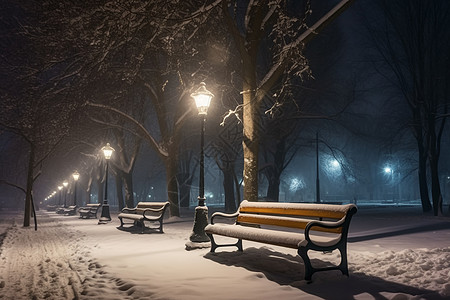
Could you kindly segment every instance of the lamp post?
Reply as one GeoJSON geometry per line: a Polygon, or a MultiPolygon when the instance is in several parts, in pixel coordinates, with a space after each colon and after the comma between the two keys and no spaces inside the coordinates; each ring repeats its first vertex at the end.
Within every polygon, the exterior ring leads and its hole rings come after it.
{"type": "Polygon", "coordinates": [[[79,178],[80,174],[79,175],[78,171],[75,171],[72,175],[75,182],[74,189],[74,205],[77,206],[77,199],[76,195],[77,191],[77,182],[79,178]]]}
{"type": "MultiPolygon", "coordinates": [[[[67,206],[66,202],[67,190],[66,190],[64,194],[64,208],[68,207],[67,206]]],[[[65,180],[63,183],[63,187],[66,188],[68,186],[68,182],[65,180]]]]}
{"type": "Polygon", "coordinates": [[[199,243],[210,242],[209,238],[206,234],[204,230],[208,222],[208,209],[205,204],[204,185],[204,137],[206,118],[211,99],[215,96],[211,92],[207,90],[204,82],[200,82],[200,87],[190,96],[194,99],[198,109],[198,113],[201,117],[201,142],[200,146],[201,150],[200,155],[200,165],[199,188],[198,205],[195,209],[195,217],[193,231],[190,236],[190,241],[194,243],[199,243]]]}
{"type": "Polygon", "coordinates": [[[59,206],[61,205],[62,191],[63,186],[59,186],[57,187],[60,192],[58,203],[58,207],[59,206]]]}
{"type": "Polygon", "coordinates": [[[319,145],[318,134],[316,131],[316,202],[318,203],[322,202],[319,200],[321,199],[320,194],[320,188],[319,169],[319,145]]]}
{"type": "Polygon", "coordinates": [[[101,149],[104,155],[106,162],[105,184],[104,201],[103,200],[102,211],[101,216],[98,222],[98,224],[104,224],[110,221],[111,221],[109,206],[107,198],[108,182],[108,177],[109,161],[112,155],[112,154],[115,150],[111,147],[109,143],[106,143],[108,144],[101,149]]]}
{"type": "Polygon", "coordinates": [[[390,177],[390,181],[392,192],[392,200],[394,203],[395,199],[395,191],[394,174],[394,170],[390,166],[386,166],[384,169],[385,174],[386,174],[390,177]]]}

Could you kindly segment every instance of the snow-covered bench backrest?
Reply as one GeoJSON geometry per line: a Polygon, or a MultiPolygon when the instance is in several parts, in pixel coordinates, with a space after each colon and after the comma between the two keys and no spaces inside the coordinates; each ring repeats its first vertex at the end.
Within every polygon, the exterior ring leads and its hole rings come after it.
{"type": "MultiPolygon", "coordinates": [[[[325,221],[330,221],[330,225],[345,221],[348,213],[354,214],[357,210],[354,204],[341,205],[306,203],[290,203],[268,202],[250,202],[244,199],[239,208],[239,214],[236,221],[239,224],[256,224],[277,226],[304,229],[311,220],[318,219],[325,221]]],[[[332,228],[316,227],[311,230],[341,233],[344,227],[332,228]]]]}
{"type": "Polygon", "coordinates": [[[158,210],[164,208],[170,204],[167,202],[138,202],[137,206],[136,207],[136,211],[142,213],[146,210],[144,209],[151,209],[158,210]]]}

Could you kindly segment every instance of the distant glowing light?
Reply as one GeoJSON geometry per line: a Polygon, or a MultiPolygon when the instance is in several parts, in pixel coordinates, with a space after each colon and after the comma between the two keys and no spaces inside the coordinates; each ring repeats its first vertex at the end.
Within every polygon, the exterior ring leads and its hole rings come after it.
{"type": "Polygon", "coordinates": [[[343,175],[343,172],[342,167],[340,162],[332,156],[330,155],[325,155],[323,158],[323,170],[328,177],[333,180],[338,180],[339,177],[343,175]]]}
{"type": "Polygon", "coordinates": [[[305,184],[301,179],[297,178],[292,178],[289,186],[289,190],[292,192],[294,192],[298,190],[303,189],[305,186],[305,184]]]}
{"type": "Polygon", "coordinates": [[[388,174],[392,173],[392,169],[389,167],[385,167],[384,170],[385,173],[390,173],[388,174]]]}

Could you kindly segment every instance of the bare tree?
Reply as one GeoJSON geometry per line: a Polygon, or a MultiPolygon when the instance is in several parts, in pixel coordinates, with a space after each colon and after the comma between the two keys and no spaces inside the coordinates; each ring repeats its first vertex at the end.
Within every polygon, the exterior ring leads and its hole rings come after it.
{"type": "Polygon", "coordinates": [[[376,66],[387,81],[391,82],[410,109],[410,129],[416,141],[418,153],[418,166],[419,184],[423,211],[430,211],[431,207],[428,193],[429,187],[427,176],[429,171],[431,182],[432,205],[434,216],[442,213],[442,196],[440,188],[438,167],[441,149],[441,144],[450,103],[448,82],[450,77],[448,54],[450,50],[450,33],[444,29],[450,27],[450,22],[447,16],[450,12],[450,4],[446,1],[388,1],[380,0],[379,3],[383,17],[379,23],[373,23],[370,27],[375,46],[381,57],[382,64],[376,66]]]}
{"type": "Polygon", "coordinates": [[[33,184],[40,174],[43,164],[66,134],[71,122],[71,116],[75,115],[76,107],[70,104],[64,91],[56,88],[60,80],[52,77],[55,65],[45,60],[45,50],[41,47],[43,42],[35,38],[36,29],[31,25],[40,20],[30,11],[21,11],[22,7],[9,4],[1,8],[7,17],[2,20],[8,24],[1,31],[2,40],[6,38],[7,42],[1,44],[2,60],[1,73],[7,76],[1,91],[1,108],[0,127],[20,136],[28,145],[28,156],[26,182],[23,186],[26,193],[24,220],[24,227],[30,226],[30,213],[32,205],[33,184]],[[15,18],[14,12],[21,12],[21,18],[15,18]]]}
{"type": "Polygon", "coordinates": [[[251,201],[256,201],[258,196],[258,157],[259,153],[261,102],[267,97],[272,100],[275,106],[281,104],[276,96],[272,96],[271,92],[275,85],[289,80],[294,77],[305,77],[309,72],[307,61],[303,54],[304,45],[318,32],[344,11],[353,1],[342,1],[334,8],[311,27],[306,26],[305,21],[310,12],[308,0],[305,5],[304,10],[299,12],[296,16],[288,11],[294,7],[283,1],[249,1],[244,4],[239,1],[222,0],[221,5],[225,21],[240,56],[241,63],[240,67],[243,102],[238,108],[242,109],[243,127],[244,177],[245,184],[244,189],[244,198],[251,201]],[[270,62],[267,69],[261,70],[258,63],[261,51],[265,51],[268,47],[271,53],[270,62]]]}

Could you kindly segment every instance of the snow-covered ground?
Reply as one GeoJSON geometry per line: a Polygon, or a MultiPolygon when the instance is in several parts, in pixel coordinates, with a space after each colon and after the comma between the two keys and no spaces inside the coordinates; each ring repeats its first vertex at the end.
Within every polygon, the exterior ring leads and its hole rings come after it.
{"type": "MultiPolygon", "coordinates": [[[[337,271],[315,273],[311,285],[303,280],[303,263],[296,250],[244,241],[244,252],[240,253],[231,248],[220,248],[217,253],[209,253],[209,249],[186,251],[185,246],[192,229],[193,214],[187,213],[181,218],[166,219],[163,235],[147,229],[143,235],[137,231],[117,229],[120,223],[115,214],[111,223],[99,226],[96,219],[86,220],[80,219],[76,216],[61,216],[51,212],[38,212],[39,229],[22,227],[22,216],[0,211],[0,299],[193,299],[281,299],[285,300],[296,299],[450,299],[450,218],[423,216],[419,207],[409,208],[361,208],[352,221],[348,246],[350,278],[343,276],[337,271]]],[[[337,254],[313,253],[313,264],[320,265],[325,261],[338,262],[337,254]]]]}

